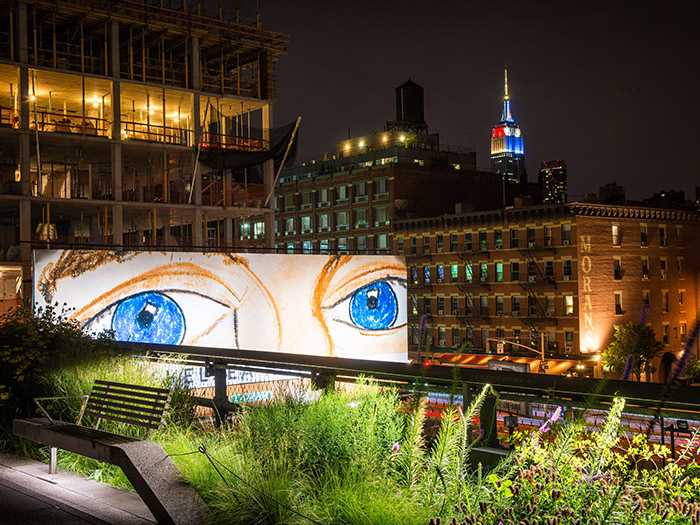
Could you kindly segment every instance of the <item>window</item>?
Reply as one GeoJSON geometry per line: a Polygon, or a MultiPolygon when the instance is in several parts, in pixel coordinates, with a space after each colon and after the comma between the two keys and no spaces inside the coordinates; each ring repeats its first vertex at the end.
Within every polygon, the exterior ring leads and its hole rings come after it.
{"type": "Polygon", "coordinates": [[[365,235],[358,235],[356,238],[356,250],[359,252],[366,252],[367,250],[367,236],[365,235]]]}
{"type": "Polygon", "coordinates": [[[504,314],[504,296],[500,295],[496,295],[496,315],[500,315],[499,316],[504,314]]]}
{"type": "Polygon", "coordinates": [[[669,293],[667,290],[663,290],[665,291],[662,291],[662,310],[665,314],[669,312],[669,293]]]}
{"type": "Polygon", "coordinates": [[[669,326],[668,324],[664,324],[663,326],[662,324],[662,341],[665,345],[669,344],[669,326]]]}
{"type": "Polygon", "coordinates": [[[619,225],[613,223],[612,228],[612,242],[613,246],[620,246],[619,225]]]}
{"type": "Polygon", "coordinates": [[[451,267],[451,276],[452,282],[457,282],[458,280],[458,268],[459,268],[457,264],[452,264],[451,267]]]}
{"type": "Polygon", "coordinates": [[[438,253],[442,253],[443,251],[443,235],[441,234],[437,234],[436,237],[436,252],[438,253]]]}
{"type": "Polygon", "coordinates": [[[564,314],[567,316],[573,316],[574,314],[574,300],[573,295],[564,295],[564,314]]]}
{"type": "Polygon", "coordinates": [[[474,303],[473,296],[469,294],[465,296],[465,303],[466,315],[469,316],[473,316],[474,314],[474,303]]]}
{"type": "Polygon", "coordinates": [[[410,238],[410,254],[414,256],[417,252],[417,240],[415,236],[411,237],[410,238]]]}
{"type": "Polygon", "coordinates": [[[519,316],[521,311],[520,306],[520,297],[519,295],[515,295],[511,297],[511,312],[513,316],[519,316]]]}
{"type": "Polygon", "coordinates": [[[354,222],[354,228],[366,228],[368,224],[368,211],[365,207],[364,209],[356,209],[354,212],[355,221],[354,222]]]}
{"type": "Polygon", "coordinates": [[[349,213],[346,209],[342,211],[339,211],[335,213],[336,226],[335,227],[336,230],[345,230],[349,229],[349,213]]]}
{"type": "Polygon", "coordinates": [[[412,342],[415,346],[419,344],[419,334],[420,332],[419,327],[415,325],[411,327],[412,331],[412,342]]]}
{"type": "Polygon", "coordinates": [[[535,247],[535,228],[533,227],[528,227],[526,231],[527,235],[527,244],[528,248],[532,248],[535,247]]]}
{"type": "Polygon", "coordinates": [[[620,258],[616,258],[613,260],[614,264],[614,279],[617,280],[622,280],[621,260],[620,258]]]}
{"type": "Polygon", "coordinates": [[[536,316],[537,314],[537,301],[536,297],[529,295],[528,298],[528,315],[531,316],[536,316]]]}
{"type": "Polygon", "coordinates": [[[368,200],[367,186],[367,182],[359,182],[354,184],[353,189],[353,202],[364,202],[368,200]]]}
{"type": "Polygon", "coordinates": [[[553,245],[552,225],[547,225],[545,226],[544,227],[544,238],[545,246],[548,247],[554,246],[553,245]]]}
{"type": "Polygon", "coordinates": [[[302,242],[302,253],[306,254],[310,254],[313,253],[312,245],[312,241],[310,240],[306,240],[302,242]]]}
{"type": "Polygon", "coordinates": [[[503,263],[501,262],[497,262],[496,264],[495,262],[496,281],[498,282],[502,282],[503,280],[503,263]]]}
{"type": "Polygon", "coordinates": [[[437,268],[437,275],[438,283],[443,283],[444,281],[444,266],[442,265],[438,265],[437,268]]]}
{"type": "Polygon", "coordinates": [[[287,243],[286,244],[286,249],[288,254],[294,254],[296,250],[295,247],[295,243],[293,242],[289,242],[287,243]]]}
{"type": "Polygon", "coordinates": [[[682,226],[676,226],[676,240],[678,245],[681,246],[682,246],[682,226]]]}
{"type": "Polygon", "coordinates": [[[645,225],[640,225],[640,242],[642,247],[648,246],[647,226],[645,225]]]}
{"type": "Polygon", "coordinates": [[[274,197],[275,207],[275,211],[276,213],[280,212],[280,204],[283,199],[283,197],[279,195],[278,195],[274,197]]]}
{"type": "Polygon", "coordinates": [[[429,254],[430,252],[430,237],[426,235],[424,236],[423,237],[423,254],[429,254]]]}
{"type": "Polygon", "coordinates": [[[335,205],[344,204],[348,204],[348,191],[346,185],[342,185],[335,188],[335,205]]]}
{"type": "Polygon", "coordinates": [[[614,294],[615,310],[615,315],[621,315],[623,314],[622,303],[622,294],[619,292],[615,292],[614,294]]]}
{"type": "Polygon", "coordinates": [[[451,314],[454,315],[458,315],[459,313],[459,298],[456,296],[452,296],[451,299],[451,314]]]}
{"type": "Polygon", "coordinates": [[[330,231],[331,227],[330,226],[330,213],[322,213],[317,215],[318,227],[318,231],[323,232],[330,231]]]}
{"type": "Polygon", "coordinates": [[[467,327],[467,338],[470,344],[471,343],[473,345],[475,341],[475,337],[474,330],[472,327],[467,327]]]}
{"type": "Polygon", "coordinates": [[[301,219],[301,233],[303,234],[308,233],[312,233],[313,232],[312,223],[312,217],[310,216],[302,216],[301,219]]]}
{"type": "Polygon", "coordinates": [[[519,245],[518,230],[517,228],[511,228],[510,231],[510,248],[518,248],[519,245]]]}
{"type": "Polygon", "coordinates": [[[519,262],[517,261],[512,261],[511,264],[511,280],[514,281],[519,281],[519,262]]]}
{"type": "Polygon", "coordinates": [[[345,237],[338,237],[337,240],[337,250],[339,254],[348,254],[348,245],[347,238],[345,237]]]}
{"type": "Polygon", "coordinates": [[[376,207],[373,209],[374,215],[374,226],[376,227],[390,224],[388,207],[384,206],[380,207],[376,207]]]}
{"type": "Polygon", "coordinates": [[[446,342],[446,329],[444,326],[440,326],[439,328],[438,326],[438,346],[445,346],[446,342]]]}
{"type": "Polygon", "coordinates": [[[528,261],[527,264],[528,281],[532,282],[535,281],[536,277],[536,270],[537,272],[536,263],[533,261],[528,261]]]}
{"type": "Polygon", "coordinates": [[[683,257],[679,257],[677,260],[677,268],[679,276],[682,272],[682,267],[683,257]]]}
{"type": "Polygon", "coordinates": [[[667,267],[667,259],[664,258],[660,259],[661,278],[663,279],[667,279],[668,274],[667,267]]]}
{"type": "Polygon", "coordinates": [[[374,189],[373,198],[376,199],[382,199],[388,197],[388,179],[380,179],[373,182],[374,189]]]}
{"type": "Polygon", "coordinates": [[[473,278],[473,272],[471,263],[466,263],[465,266],[465,271],[466,281],[468,282],[472,282],[473,278]]]}
{"type": "Polygon", "coordinates": [[[494,232],[494,239],[495,249],[499,250],[502,249],[503,245],[502,234],[502,230],[497,228],[494,232]]]}
{"type": "Polygon", "coordinates": [[[643,290],[642,293],[643,304],[647,306],[651,305],[650,304],[650,291],[648,290],[643,290]]]}
{"type": "Polygon", "coordinates": [[[428,296],[424,296],[423,301],[423,306],[424,314],[429,315],[431,314],[431,304],[430,297],[428,296]]]}
{"type": "Polygon", "coordinates": [[[488,297],[484,295],[483,295],[481,296],[480,297],[480,316],[484,317],[488,317],[489,313],[488,304],[488,297]]]}
{"type": "Polygon", "coordinates": [[[312,208],[312,194],[310,190],[300,192],[300,210],[308,209],[312,208]]]}
{"type": "Polygon", "coordinates": [[[574,332],[572,331],[567,330],[566,332],[565,330],[565,345],[567,350],[572,350],[574,345],[574,332]]]}
{"type": "Polygon", "coordinates": [[[397,252],[399,255],[403,255],[404,253],[404,239],[403,237],[399,237],[398,239],[397,237],[397,252]]]}
{"type": "Polygon", "coordinates": [[[679,305],[681,305],[681,307],[684,303],[684,297],[685,293],[684,290],[680,290],[678,291],[678,295],[679,305]]]}
{"type": "Polygon", "coordinates": [[[482,342],[482,346],[485,350],[489,348],[489,342],[488,340],[490,336],[490,333],[489,328],[482,328],[481,332],[482,342]]]}
{"type": "Polygon", "coordinates": [[[552,260],[549,260],[545,261],[545,276],[548,280],[552,280],[554,277],[554,261],[552,260]]]}
{"type": "Polygon", "coordinates": [[[667,244],[666,239],[666,227],[664,226],[659,226],[659,238],[660,246],[664,248],[667,244]]]}
{"type": "Polygon", "coordinates": [[[292,217],[284,219],[285,223],[285,235],[295,235],[296,233],[296,226],[295,224],[296,222],[294,217],[292,217]]]}
{"type": "Polygon", "coordinates": [[[438,296],[437,299],[437,314],[440,315],[444,315],[445,311],[444,313],[445,300],[444,296],[438,296]]]}
{"type": "Polygon", "coordinates": [[[565,259],[562,261],[563,267],[563,280],[569,280],[571,279],[572,271],[572,261],[569,259],[565,259]]]}
{"type": "Polygon", "coordinates": [[[320,239],[319,247],[320,253],[324,254],[328,254],[330,251],[330,240],[328,239],[322,239],[321,241],[320,239]]]}
{"type": "Polygon", "coordinates": [[[411,295],[411,309],[412,315],[418,315],[418,300],[417,296],[413,295],[411,295]]]}
{"type": "Polygon", "coordinates": [[[686,341],[687,333],[687,327],[685,322],[683,322],[679,324],[680,339],[681,343],[686,341]]]}
{"type": "Polygon", "coordinates": [[[317,191],[317,207],[326,207],[330,205],[329,192],[329,188],[322,188],[317,191]]]}
{"type": "Polygon", "coordinates": [[[546,295],[545,298],[545,311],[548,316],[553,316],[555,311],[555,296],[553,295],[546,295]]]}
{"type": "Polygon", "coordinates": [[[642,279],[646,279],[645,280],[649,278],[649,263],[648,258],[644,257],[641,259],[642,265],[642,279]]]}
{"type": "Polygon", "coordinates": [[[486,263],[480,263],[480,282],[487,282],[488,278],[488,264],[486,263]]]}
{"type": "Polygon", "coordinates": [[[380,234],[377,234],[375,238],[375,249],[378,250],[384,251],[388,251],[388,234],[384,233],[380,234]]]}
{"type": "Polygon", "coordinates": [[[487,251],[487,232],[485,231],[479,231],[479,247],[480,251],[487,251]]]}
{"type": "Polygon", "coordinates": [[[265,223],[262,221],[256,221],[253,225],[253,227],[254,239],[263,238],[264,238],[265,232],[265,223]]]}
{"type": "Polygon", "coordinates": [[[496,336],[498,339],[502,341],[504,338],[505,340],[505,329],[501,327],[500,327],[498,328],[497,329],[496,336]]]}
{"type": "Polygon", "coordinates": [[[571,225],[569,224],[562,224],[561,228],[562,230],[562,244],[566,246],[570,245],[571,243],[571,225]]]}
{"type": "Polygon", "coordinates": [[[460,338],[460,332],[458,327],[453,327],[452,330],[452,343],[454,347],[459,347],[461,343],[460,338]]]}
{"type": "Polygon", "coordinates": [[[557,347],[555,331],[553,330],[547,330],[546,337],[547,335],[547,346],[548,350],[554,351],[557,347]]]}
{"type": "Polygon", "coordinates": [[[425,284],[430,284],[431,282],[431,268],[429,265],[425,265],[423,269],[424,281],[425,284]]]}
{"type": "Polygon", "coordinates": [[[294,199],[294,195],[292,194],[288,194],[284,195],[284,211],[294,211],[295,209],[294,199]]]}
{"type": "Polygon", "coordinates": [[[450,233],[450,251],[453,252],[457,252],[458,248],[458,237],[456,233],[452,233],[451,235],[450,233]]]}
{"type": "Polygon", "coordinates": [[[521,329],[515,328],[514,328],[512,332],[513,332],[513,341],[516,343],[521,343],[521,329]]]}
{"type": "Polygon", "coordinates": [[[417,267],[413,266],[412,265],[410,269],[411,277],[411,283],[414,284],[418,284],[418,271],[417,267]]]}
{"type": "Polygon", "coordinates": [[[472,250],[472,233],[470,232],[466,232],[465,235],[465,251],[467,252],[471,252],[472,250]]]}

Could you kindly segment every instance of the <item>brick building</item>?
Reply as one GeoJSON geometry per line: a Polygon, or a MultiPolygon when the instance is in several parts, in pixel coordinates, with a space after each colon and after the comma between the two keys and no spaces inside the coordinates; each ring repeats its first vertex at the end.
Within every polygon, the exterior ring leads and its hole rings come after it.
{"type": "MultiPolygon", "coordinates": [[[[543,333],[549,357],[594,356],[612,342],[613,326],[639,320],[641,312],[648,308],[648,321],[665,348],[658,365],[661,378],[667,374],[696,316],[700,257],[691,247],[692,240],[700,238],[700,214],[693,212],[573,203],[566,205],[545,205],[397,221],[394,225],[394,250],[406,255],[409,268],[409,348],[416,351],[418,342],[419,320],[425,313],[431,328],[432,348],[453,351],[466,340],[471,341],[473,352],[490,349],[489,339],[517,342],[539,348],[543,333]]],[[[505,343],[505,353],[514,347],[505,343]]]]}

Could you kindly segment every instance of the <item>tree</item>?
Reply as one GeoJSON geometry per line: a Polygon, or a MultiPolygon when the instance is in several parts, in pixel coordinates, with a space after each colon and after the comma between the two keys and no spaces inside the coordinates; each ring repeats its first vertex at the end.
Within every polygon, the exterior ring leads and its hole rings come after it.
{"type": "Polygon", "coordinates": [[[658,369],[653,365],[653,361],[663,349],[663,343],[657,340],[654,332],[649,325],[630,322],[626,325],[621,326],[615,325],[615,339],[608,348],[604,350],[601,363],[615,373],[621,373],[630,355],[634,358],[633,372],[639,381],[643,372],[649,376],[658,369]]]}

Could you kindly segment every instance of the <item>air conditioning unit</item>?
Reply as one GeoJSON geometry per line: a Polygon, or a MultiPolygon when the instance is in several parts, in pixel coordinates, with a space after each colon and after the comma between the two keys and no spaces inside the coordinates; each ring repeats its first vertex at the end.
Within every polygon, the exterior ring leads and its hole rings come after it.
{"type": "Polygon", "coordinates": [[[459,310],[455,309],[454,308],[451,312],[452,315],[457,315],[459,314],[459,310]]]}
{"type": "Polygon", "coordinates": [[[438,309],[437,313],[439,314],[437,315],[444,315],[444,310],[442,309],[438,309]]]}
{"type": "Polygon", "coordinates": [[[439,278],[438,277],[437,282],[438,284],[442,284],[443,283],[443,279],[439,278]]]}
{"type": "Polygon", "coordinates": [[[553,314],[555,314],[551,311],[545,311],[545,317],[549,318],[553,317],[553,314]]]}
{"type": "Polygon", "coordinates": [[[444,347],[445,345],[445,341],[441,341],[443,340],[439,341],[438,342],[438,346],[444,347]]]}
{"type": "Polygon", "coordinates": [[[562,279],[566,281],[570,280],[571,276],[569,275],[563,275],[562,279]]]}
{"type": "Polygon", "coordinates": [[[496,245],[495,248],[496,250],[500,250],[502,249],[502,245],[496,245]]]}
{"type": "Polygon", "coordinates": [[[528,248],[534,248],[535,246],[535,242],[533,241],[529,241],[528,244],[528,248]]]}
{"type": "Polygon", "coordinates": [[[482,283],[487,281],[487,278],[485,277],[480,277],[480,282],[482,282],[482,283]]]}
{"type": "Polygon", "coordinates": [[[528,281],[531,282],[535,282],[536,280],[536,276],[532,275],[528,276],[528,281]]]}
{"type": "Polygon", "coordinates": [[[565,246],[569,246],[570,244],[570,240],[563,240],[562,243],[565,246]]]}
{"type": "Polygon", "coordinates": [[[511,317],[519,317],[520,315],[520,311],[512,311],[511,313],[511,317]]]}

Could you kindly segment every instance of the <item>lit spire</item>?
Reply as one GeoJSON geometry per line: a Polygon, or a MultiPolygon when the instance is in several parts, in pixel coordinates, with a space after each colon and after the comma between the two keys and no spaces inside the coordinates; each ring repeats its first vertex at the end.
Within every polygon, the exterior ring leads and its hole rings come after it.
{"type": "Polygon", "coordinates": [[[512,114],[511,114],[509,97],[508,88],[507,65],[503,67],[505,68],[504,80],[504,95],[503,110],[501,120],[501,122],[513,122],[512,114]]]}

